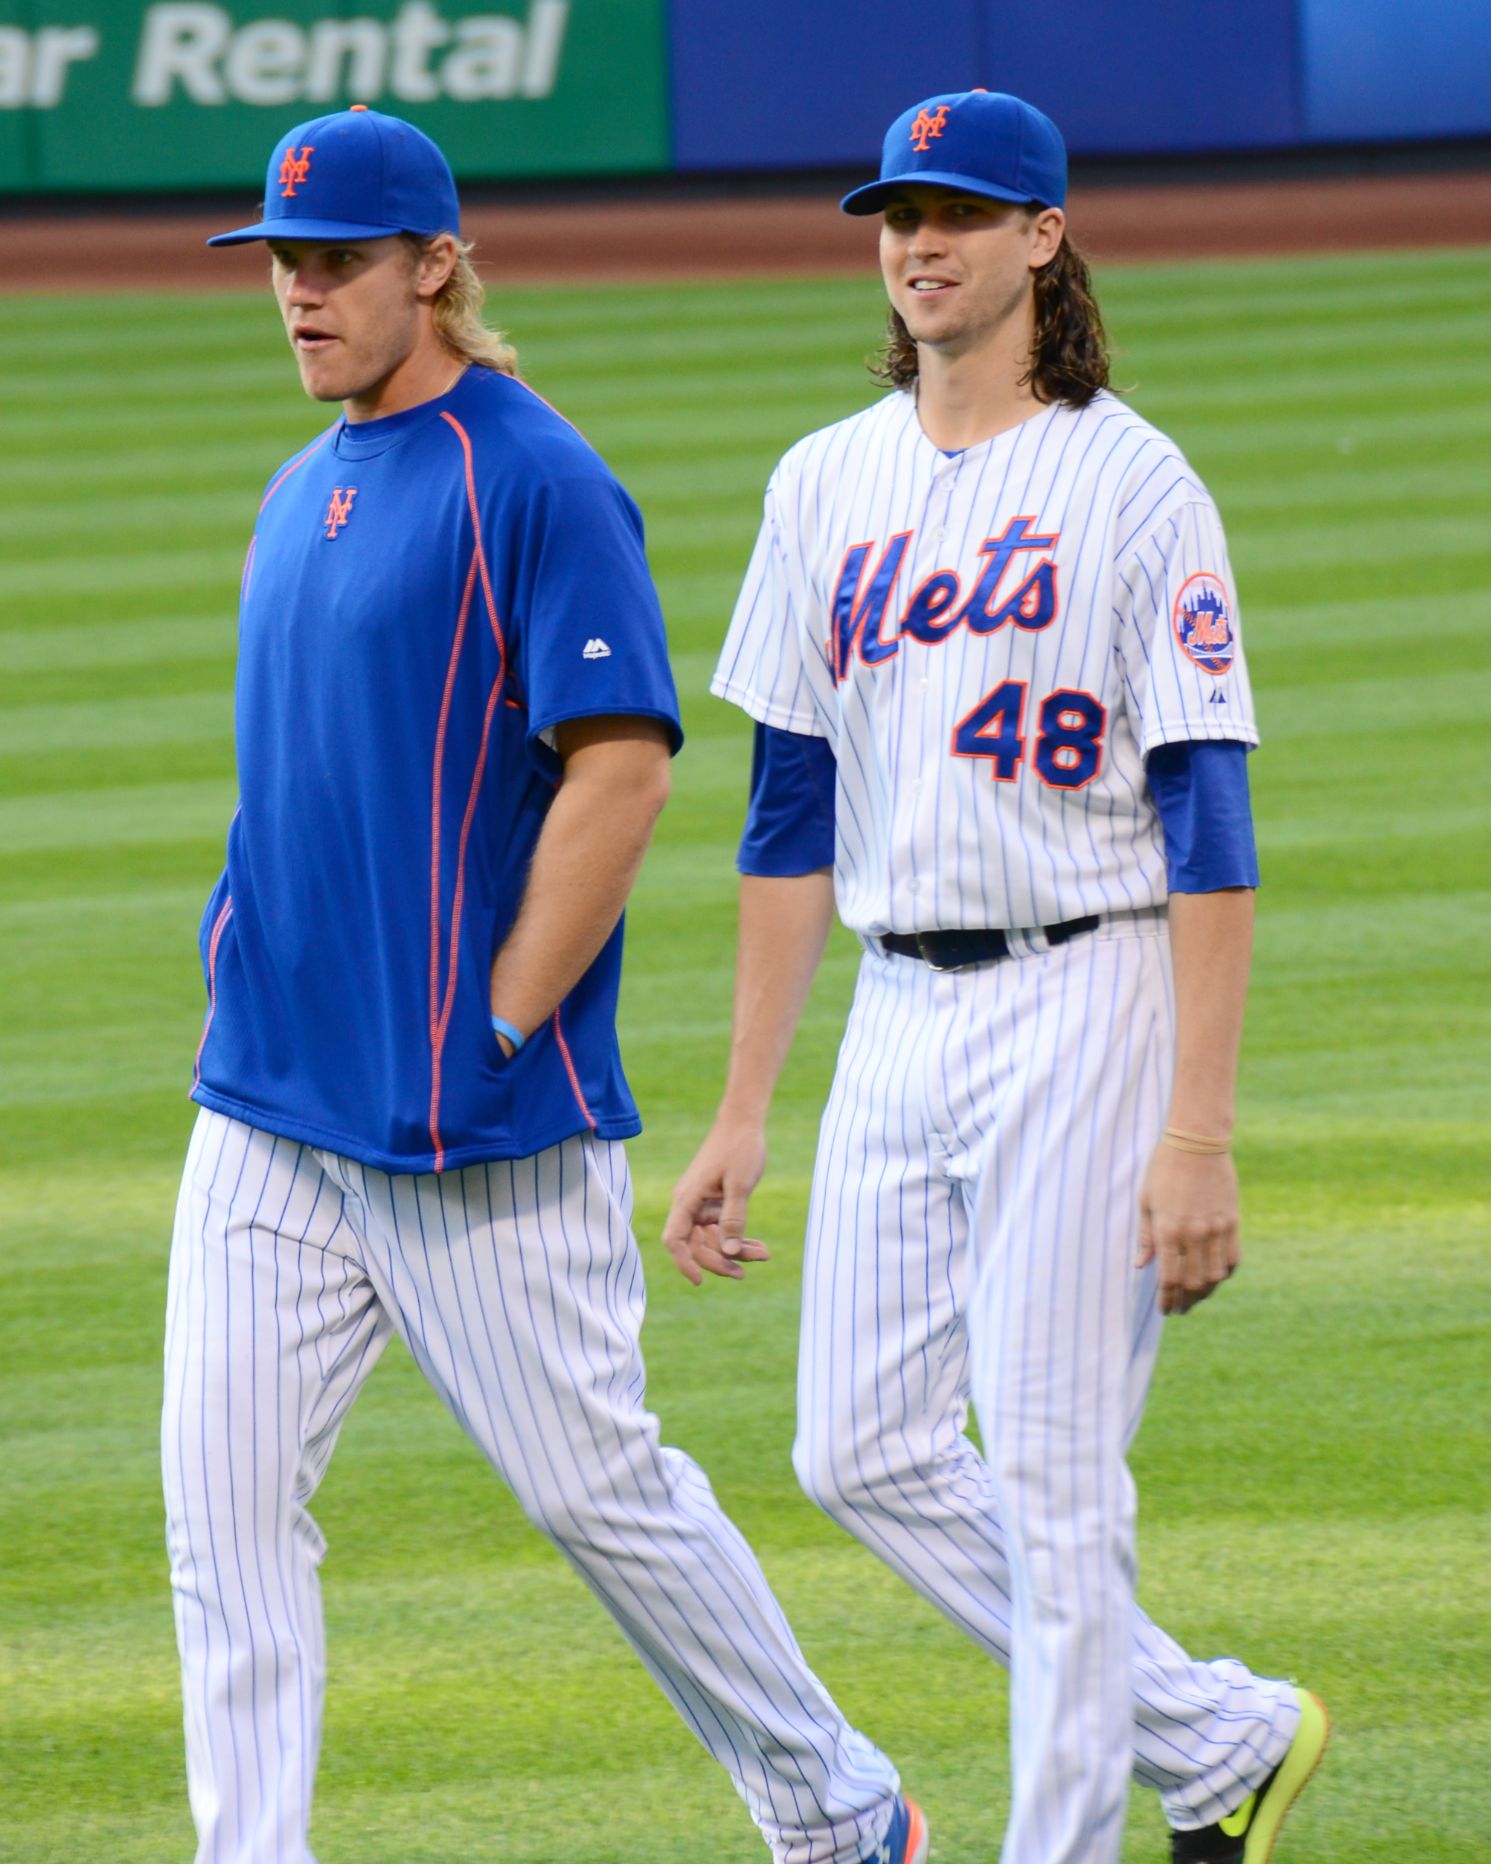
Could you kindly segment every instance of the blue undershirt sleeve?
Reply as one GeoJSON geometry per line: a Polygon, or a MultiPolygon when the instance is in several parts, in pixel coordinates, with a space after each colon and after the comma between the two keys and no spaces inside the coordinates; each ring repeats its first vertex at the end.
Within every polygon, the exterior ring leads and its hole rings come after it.
{"type": "Polygon", "coordinates": [[[1168,885],[1171,892],[1199,893],[1239,887],[1257,888],[1259,881],[1246,763],[1247,747],[1236,741],[1189,741],[1157,745],[1145,763],[1148,783],[1163,825],[1168,885]]]}
{"type": "Polygon", "coordinates": [[[834,864],[836,763],[827,740],[758,723],[755,727],[750,799],[736,866],[743,875],[789,878],[830,867],[834,864]]]}

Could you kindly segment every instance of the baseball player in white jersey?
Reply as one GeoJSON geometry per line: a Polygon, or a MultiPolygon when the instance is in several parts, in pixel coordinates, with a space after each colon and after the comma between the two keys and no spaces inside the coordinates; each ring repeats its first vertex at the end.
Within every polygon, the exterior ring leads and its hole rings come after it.
{"type": "Polygon", "coordinates": [[[1256,734],[1224,536],[1208,493],[1175,446],[1108,391],[1106,343],[1084,264],[1065,236],[1066,153],[1054,124],[1017,98],[979,91],[928,98],[890,126],[879,179],[846,197],[847,212],[884,214],[879,249],[891,311],[880,402],[794,445],[770,479],[764,520],[712,687],[757,721],[752,793],[741,853],[741,934],[730,1072],[715,1126],[678,1186],[664,1239],[690,1279],[760,1256],[744,1238],[745,1203],[764,1166],[765,1111],[836,907],[865,950],[820,1138],[806,1242],[796,1470],[811,1496],[1011,1670],[1012,1797],[1005,1864],[1110,1864],[1119,1857],[1129,1777],[1161,1792],[1175,1864],[1261,1864],[1326,1742],[1327,1720],[1317,1698],[1227,1658],[1196,1662],[1135,1605],[1134,1494],[1124,1455],[1138,1422],[1165,1313],[1182,1313],[1228,1278],[1238,1261],[1237,1188],[1229,1148],[1256,875],[1244,761],[1256,734]],[[971,1399],[983,1448],[966,1432],[971,1399]]]}
{"type": "Polygon", "coordinates": [[[847,1723],[807,1665],[750,1552],[692,1461],[659,1443],[637,1344],[644,1297],[622,1140],[639,1129],[614,1038],[622,907],[666,790],[678,712],[636,508],[583,438],[515,377],[510,350],[482,326],[452,178],[440,150],[409,123],[354,107],[291,129],[269,162],[264,219],[219,239],[267,242],[279,305],[307,392],[344,412],[269,481],[243,573],[237,698],[240,805],[200,935],[208,1003],[193,1092],[201,1107],[178,1203],[171,1261],[162,1452],[198,1864],[305,1864],[326,1663],[316,1574],[325,1545],[308,1510],[349,1407],[395,1333],[469,1435],[602,1602],[692,1732],[729,1771],[779,1864],[924,1864],[927,1829],[887,1759],[847,1723]]]}

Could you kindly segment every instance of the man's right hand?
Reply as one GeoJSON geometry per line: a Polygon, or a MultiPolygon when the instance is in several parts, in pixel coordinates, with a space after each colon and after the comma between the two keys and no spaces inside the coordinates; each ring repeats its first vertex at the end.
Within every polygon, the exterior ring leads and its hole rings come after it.
{"type": "Polygon", "coordinates": [[[730,1121],[721,1115],[676,1186],[662,1239],[680,1272],[696,1286],[702,1282],[701,1269],[728,1279],[744,1279],[743,1263],[769,1260],[766,1244],[744,1236],[747,1201],[766,1168],[765,1128],[752,1121],[730,1121]]]}

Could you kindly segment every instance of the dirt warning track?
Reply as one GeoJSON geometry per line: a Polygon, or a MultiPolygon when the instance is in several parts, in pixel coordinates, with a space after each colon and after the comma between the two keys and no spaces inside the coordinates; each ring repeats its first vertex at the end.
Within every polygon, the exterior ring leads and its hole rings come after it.
{"type": "MultiPolygon", "coordinates": [[[[875,262],[875,223],[840,215],[832,187],[822,194],[745,193],[740,195],[503,201],[478,194],[465,212],[483,272],[493,284],[776,276],[873,270],[875,262]]],[[[1068,210],[1072,233],[1095,262],[1168,261],[1361,249],[1491,244],[1491,169],[1427,174],[1074,187],[1068,210]]],[[[253,287],[263,278],[263,253],[257,247],[207,250],[207,235],[251,217],[255,207],[245,202],[158,209],[123,203],[115,210],[0,213],[0,291],[193,290],[253,287]]]]}

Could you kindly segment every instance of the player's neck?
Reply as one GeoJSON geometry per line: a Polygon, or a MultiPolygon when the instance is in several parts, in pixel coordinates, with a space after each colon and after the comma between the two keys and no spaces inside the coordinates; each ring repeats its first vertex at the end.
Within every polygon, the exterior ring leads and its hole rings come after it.
{"type": "Polygon", "coordinates": [[[343,401],[343,411],[348,424],[357,424],[401,413],[446,394],[453,386],[467,367],[462,359],[455,357],[430,328],[425,330],[411,352],[385,378],[343,401]]]}
{"type": "Polygon", "coordinates": [[[918,355],[917,413],[924,433],[941,449],[958,450],[978,444],[1016,426],[1039,412],[1043,406],[1028,379],[1029,363],[1028,335],[1021,329],[1018,342],[1005,341],[952,355],[919,344],[918,355]]]}

